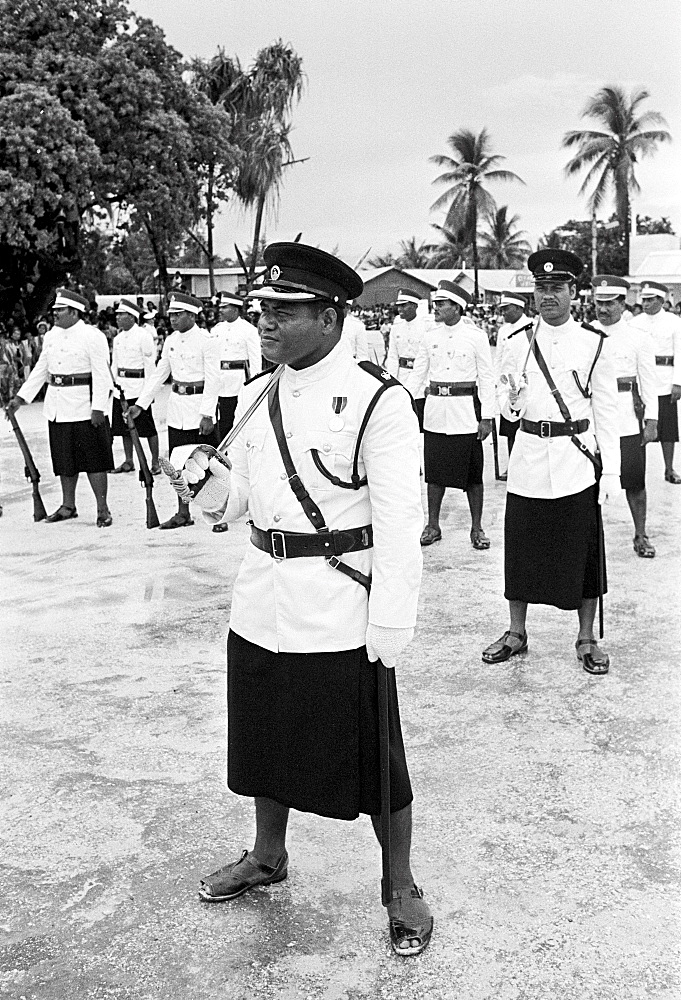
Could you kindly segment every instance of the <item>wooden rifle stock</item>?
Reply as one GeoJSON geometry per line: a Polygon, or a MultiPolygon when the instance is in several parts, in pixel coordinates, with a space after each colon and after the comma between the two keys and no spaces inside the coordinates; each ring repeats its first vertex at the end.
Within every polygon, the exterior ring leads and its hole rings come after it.
{"type": "Polygon", "coordinates": [[[6,406],[5,411],[16,437],[25,462],[25,476],[32,482],[33,504],[33,521],[39,521],[44,519],[48,516],[39,491],[40,474],[36,466],[25,438],[14,413],[6,406]]]}
{"type": "Polygon", "coordinates": [[[146,527],[149,529],[158,527],[160,523],[153,499],[153,477],[149,468],[143,448],[133,419],[129,411],[129,407],[122,387],[116,382],[110,364],[109,369],[114,386],[119,392],[122,415],[129,429],[132,442],[139,461],[139,478],[146,491],[146,508],[147,512],[146,527]]]}

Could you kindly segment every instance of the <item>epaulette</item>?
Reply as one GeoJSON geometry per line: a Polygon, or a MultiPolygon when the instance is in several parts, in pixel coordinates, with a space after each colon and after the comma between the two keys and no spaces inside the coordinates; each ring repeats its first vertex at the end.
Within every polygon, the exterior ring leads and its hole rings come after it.
{"type": "Polygon", "coordinates": [[[269,375],[275,370],[276,366],[272,366],[256,374],[245,380],[244,385],[249,385],[257,379],[266,375],[269,375]]]}
{"type": "Polygon", "coordinates": [[[601,337],[604,338],[608,336],[606,332],[598,329],[585,322],[581,322],[581,328],[582,328],[596,334],[601,337]]]}
{"type": "Polygon", "coordinates": [[[508,341],[518,333],[524,332],[532,328],[533,324],[532,319],[530,321],[507,336],[506,340],[508,341]]]}
{"type": "Polygon", "coordinates": [[[360,361],[357,365],[368,373],[372,375],[387,387],[394,385],[402,385],[402,383],[391,375],[382,367],[370,361],[360,361]]]}

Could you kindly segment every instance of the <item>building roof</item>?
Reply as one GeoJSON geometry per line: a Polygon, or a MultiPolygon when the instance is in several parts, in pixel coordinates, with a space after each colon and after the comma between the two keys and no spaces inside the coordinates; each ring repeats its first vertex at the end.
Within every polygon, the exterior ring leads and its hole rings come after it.
{"type": "MultiPolygon", "coordinates": [[[[422,269],[400,268],[394,265],[389,267],[367,269],[360,272],[365,284],[390,271],[406,274],[435,289],[441,280],[460,281],[467,278],[471,283],[475,282],[473,269],[463,268],[444,268],[422,269]]],[[[506,290],[514,289],[531,291],[535,284],[528,270],[506,269],[497,270],[491,269],[480,269],[478,273],[478,283],[482,290],[494,293],[500,293],[506,290]]]]}
{"type": "Polygon", "coordinates": [[[644,260],[632,275],[632,280],[637,282],[649,278],[664,283],[681,281],[681,249],[665,250],[648,253],[644,260]]]}

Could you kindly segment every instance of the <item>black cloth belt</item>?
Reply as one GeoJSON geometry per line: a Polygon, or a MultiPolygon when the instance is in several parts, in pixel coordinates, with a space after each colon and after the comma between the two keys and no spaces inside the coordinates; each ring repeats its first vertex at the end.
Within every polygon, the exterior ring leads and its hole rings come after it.
{"type": "Polygon", "coordinates": [[[572,436],[586,431],[589,426],[589,420],[585,418],[580,420],[565,422],[545,421],[536,422],[521,418],[520,423],[520,429],[525,432],[544,438],[548,438],[560,436],[572,436]]]}
{"type": "Polygon", "coordinates": [[[339,556],[345,553],[367,549],[373,547],[373,533],[371,525],[351,529],[324,531],[312,534],[282,531],[273,529],[263,530],[251,523],[251,543],[277,560],[311,556],[339,556]]]}
{"type": "Polygon", "coordinates": [[[73,374],[55,374],[49,373],[49,384],[53,386],[66,387],[81,385],[89,385],[92,381],[92,377],[91,373],[73,374]]]}
{"type": "Polygon", "coordinates": [[[473,396],[475,392],[476,383],[472,382],[435,382],[431,381],[429,385],[429,394],[436,396],[473,396]]]}
{"type": "Polygon", "coordinates": [[[637,379],[634,377],[617,377],[618,392],[625,392],[632,391],[639,386],[637,386],[637,379]]]}
{"type": "Polygon", "coordinates": [[[204,382],[192,383],[187,383],[172,381],[172,391],[182,395],[190,395],[201,394],[204,390],[204,382]]]}
{"type": "Polygon", "coordinates": [[[414,365],[415,358],[405,357],[399,357],[399,367],[409,369],[413,369],[414,365]]]}
{"type": "Polygon", "coordinates": [[[234,370],[239,369],[246,370],[248,363],[246,360],[221,360],[220,364],[221,370],[234,370]]]}
{"type": "Polygon", "coordinates": [[[128,369],[118,368],[118,373],[119,377],[126,378],[144,378],[145,374],[144,369],[128,369]]]}
{"type": "Polygon", "coordinates": [[[655,360],[657,366],[674,366],[674,356],[656,356],[655,360]]]}

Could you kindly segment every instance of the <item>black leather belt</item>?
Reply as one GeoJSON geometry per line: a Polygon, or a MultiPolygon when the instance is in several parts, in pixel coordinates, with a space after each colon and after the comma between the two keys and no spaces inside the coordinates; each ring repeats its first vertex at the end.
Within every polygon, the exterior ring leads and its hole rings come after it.
{"type": "Polygon", "coordinates": [[[674,356],[656,356],[655,361],[657,366],[674,366],[674,356]]]}
{"type": "Polygon", "coordinates": [[[436,396],[473,396],[475,391],[476,386],[476,382],[430,382],[429,387],[429,394],[436,396]]]}
{"type": "Polygon", "coordinates": [[[247,368],[248,362],[245,360],[221,360],[220,364],[221,370],[233,370],[240,369],[244,370],[247,368]]]}
{"type": "Polygon", "coordinates": [[[571,436],[585,432],[588,428],[590,423],[588,419],[584,419],[567,422],[544,421],[536,422],[521,418],[520,423],[520,429],[525,432],[544,438],[548,438],[560,436],[571,436]]]}
{"type": "Polygon", "coordinates": [[[204,391],[204,382],[194,383],[187,383],[172,381],[172,391],[181,395],[190,395],[199,394],[204,391]]]}
{"type": "Polygon", "coordinates": [[[415,358],[403,357],[399,357],[399,367],[402,368],[413,369],[414,365],[415,358]]]}
{"type": "Polygon", "coordinates": [[[119,368],[118,373],[119,377],[126,378],[144,378],[145,374],[144,369],[125,369],[119,368]]]}
{"type": "Polygon", "coordinates": [[[373,544],[373,533],[371,524],[363,527],[309,534],[283,531],[273,529],[263,530],[251,523],[251,542],[259,549],[267,553],[276,560],[313,556],[339,556],[345,553],[371,548],[373,544]]]}
{"type": "Polygon", "coordinates": [[[636,377],[617,377],[618,392],[624,392],[633,391],[638,388],[636,377]]]}
{"type": "Polygon", "coordinates": [[[89,385],[92,381],[92,377],[91,373],[73,374],[54,374],[50,373],[49,378],[49,384],[53,386],[64,387],[68,387],[80,385],[89,385]]]}

